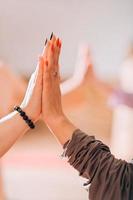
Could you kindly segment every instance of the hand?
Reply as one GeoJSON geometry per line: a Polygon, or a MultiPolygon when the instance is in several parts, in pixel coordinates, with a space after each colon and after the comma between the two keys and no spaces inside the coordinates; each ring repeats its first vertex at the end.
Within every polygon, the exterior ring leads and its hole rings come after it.
{"type": "Polygon", "coordinates": [[[73,133],[76,128],[67,118],[64,114],[63,111],[61,101],[60,81],[59,70],[59,59],[61,48],[61,41],[54,36],[53,35],[52,39],[48,42],[45,51],[45,55],[44,53],[42,61],[43,63],[43,84],[42,105],[42,116],[49,129],[52,131],[62,145],[71,138],[73,133]]]}
{"type": "Polygon", "coordinates": [[[41,110],[42,100],[42,94],[43,84],[42,86],[43,78],[43,63],[41,55],[38,62],[38,68],[37,66],[36,73],[35,71],[33,75],[32,73],[31,79],[30,79],[26,94],[24,99],[21,105],[21,106],[29,117],[35,122],[36,121],[39,119],[42,109],[41,110]],[[36,76],[37,74],[37,78],[36,76]]]}
{"type": "Polygon", "coordinates": [[[47,43],[45,54],[43,57],[42,62],[44,62],[43,75],[43,85],[42,104],[42,113],[43,119],[49,126],[49,124],[54,122],[63,117],[63,113],[61,101],[60,83],[59,70],[59,58],[61,47],[61,41],[54,36],[53,36],[51,40],[47,43]]]}

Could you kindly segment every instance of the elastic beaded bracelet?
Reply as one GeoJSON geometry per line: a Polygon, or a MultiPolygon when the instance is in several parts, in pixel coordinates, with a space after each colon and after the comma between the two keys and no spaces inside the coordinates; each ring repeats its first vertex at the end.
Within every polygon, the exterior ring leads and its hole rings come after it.
{"type": "Polygon", "coordinates": [[[15,105],[14,110],[18,112],[23,119],[32,130],[33,128],[34,130],[35,126],[31,119],[29,119],[29,118],[26,114],[19,106],[16,106],[15,105]]]}

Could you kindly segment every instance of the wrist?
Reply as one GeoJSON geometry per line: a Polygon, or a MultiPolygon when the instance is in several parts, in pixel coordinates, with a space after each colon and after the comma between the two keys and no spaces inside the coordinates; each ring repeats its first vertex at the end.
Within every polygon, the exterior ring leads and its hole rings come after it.
{"type": "Polygon", "coordinates": [[[62,116],[59,116],[56,118],[50,121],[46,121],[48,122],[45,121],[48,127],[53,134],[55,135],[62,145],[64,145],[67,141],[71,139],[73,132],[77,129],[65,115],[60,115],[62,116]]]}
{"type": "Polygon", "coordinates": [[[62,126],[67,120],[66,116],[63,114],[56,116],[53,117],[53,116],[45,120],[44,120],[46,124],[47,124],[49,128],[53,128],[58,126],[62,126]]]}
{"type": "Polygon", "coordinates": [[[22,110],[25,112],[29,119],[30,119],[34,122],[38,121],[37,120],[37,119],[33,114],[31,110],[27,107],[26,107],[22,110]]]}
{"type": "Polygon", "coordinates": [[[25,122],[31,129],[34,129],[35,127],[33,120],[30,118],[29,117],[26,112],[26,110],[22,109],[20,108],[22,107],[17,106],[13,108],[15,109],[14,110],[18,112],[21,117],[25,122]]]}

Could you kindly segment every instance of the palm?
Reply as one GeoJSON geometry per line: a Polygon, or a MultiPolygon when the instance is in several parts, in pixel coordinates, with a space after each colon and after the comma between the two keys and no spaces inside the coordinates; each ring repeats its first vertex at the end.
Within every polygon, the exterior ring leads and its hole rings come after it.
{"type": "Polygon", "coordinates": [[[59,39],[56,39],[54,35],[52,39],[52,40],[48,42],[46,49],[46,52],[44,56],[44,64],[43,83],[43,89],[42,104],[43,118],[45,121],[46,122],[50,120],[54,120],[57,116],[62,115],[63,111],[62,112],[61,100],[60,83],[59,70],[59,66],[58,62],[59,58],[60,50],[61,45],[59,45],[59,39]]]}

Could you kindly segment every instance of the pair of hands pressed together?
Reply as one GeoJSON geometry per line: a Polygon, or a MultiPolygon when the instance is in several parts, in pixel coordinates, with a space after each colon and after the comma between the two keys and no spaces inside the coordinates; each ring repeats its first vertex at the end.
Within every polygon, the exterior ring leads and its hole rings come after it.
{"type": "Polygon", "coordinates": [[[61,95],[59,86],[60,82],[59,77],[59,58],[61,47],[61,43],[59,39],[58,37],[58,39],[53,35],[52,39],[48,41],[45,47],[43,54],[39,57],[38,66],[39,66],[38,73],[34,90],[26,109],[28,113],[34,121],[38,120],[41,114],[42,114],[43,119],[47,121],[47,120],[51,119],[52,120],[53,118],[63,114],[62,110],[61,101],[61,95]]]}
{"type": "Polygon", "coordinates": [[[52,39],[47,41],[47,43],[44,49],[43,55],[39,57],[39,65],[38,73],[34,89],[29,102],[25,109],[25,110],[28,115],[33,121],[37,121],[41,115],[43,120],[47,125],[52,132],[53,132],[60,142],[62,144],[63,144],[71,137],[72,133],[75,129],[75,128],[67,118],[64,114],[63,111],[61,101],[60,81],[59,70],[59,58],[61,50],[61,42],[59,38],[57,38],[53,35],[52,39]]]}
{"type": "MultiPolygon", "coordinates": [[[[47,43],[44,49],[43,53],[39,58],[38,65],[35,71],[32,75],[29,82],[25,96],[20,106],[26,113],[31,120],[35,122],[42,116],[43,121],[44,121],[50,130],[56,137],[62,145],[72,137],[73,132],[76,128],[68,119],[64,114],[61,103],[60,81],[59,72],[59,59],[61,48],[61,41],[53,35],[53,37],[47,43]]],[[[29,128],[16,111],[10,113],[4,117],[0,119],[0,157],[4,155],[11,147],[16,141],[26,133],[29,128]]]]}

